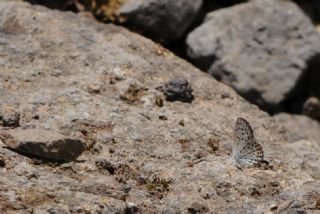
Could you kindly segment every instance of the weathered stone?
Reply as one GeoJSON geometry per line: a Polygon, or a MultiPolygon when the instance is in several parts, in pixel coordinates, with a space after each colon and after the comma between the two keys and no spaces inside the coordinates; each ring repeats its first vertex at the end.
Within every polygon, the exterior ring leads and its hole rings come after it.
{"type": "Polygon", "coordinates": [[[189,213],[195,214],[199,214],[206,213],[209,211],[208,206],[206,204],[202,204],[197,202],[193,202],[195,203],[192,203],[190,207],[188,209],[189,213]]]}
{"type": "Polygon", "coordinates": [[[201,10],[202,2],[201,0],[164,0],[160,1],[156,0],[129,0],[120,8],[118,12],[120,17],[125,17],[125,23],[130,27],[135,29],[139,32],[149,36],[154,39],[168,42],[169,41],[182,37],[185,32],[195,19],[201,10]]]}
{"type": "Polygon", "coordinates": [[[162,86],[158,87],[157,89],[163,92],[165,96],[167,101],[174,101],[191,102],[194,98],[194,96],[192,94],[192,88],[188,81],[184,78],[180,77],[175,77],[175,78],[166,83],[162,86]]]}
{"type": "Polygon", "coordinates": [[[138,206],[136,204],[129,202],[126,204],[125,213],[132,214],[137,213],[139,210],[138,206]]]}
{"type": "Polygon", "coordinates": [[[309,97],[305,102],[303,106],[303,114],[308,115],[310,117],[320,121],[320,100],[316,97],[309,97]]]}
{"type": "Polygon", "coordinates": [[[308,62],[320,53],[320,38],[311,22],[299,8],[293,3],[288,1],[268,0],[257,0],[227,8],[219,10],[208,14],[203,24],[188,35],[187,41],[189,56],[201,67],[206,68],[208,72],[223,82],[231,86],[249,100],[271,111],[277,109],[281,109],[281,105],[284,100],[291,96],[298,84],[300,79],[308,67],[308,62]]]}
{"type": "Polygon", "coordinates": [[[11,149],[15,151],[33,156],[54,160],[61,161],[73,161],[85,150],[84,143],[77,139],[65,136],[55,132],[45,130],[33,129],[13,129],[1,134],[1,140],[11,149]]]}

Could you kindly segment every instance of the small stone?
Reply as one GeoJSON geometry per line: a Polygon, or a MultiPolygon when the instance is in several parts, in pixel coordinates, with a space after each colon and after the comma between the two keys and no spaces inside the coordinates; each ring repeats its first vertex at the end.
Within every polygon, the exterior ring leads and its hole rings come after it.
{"type": "Polygon", "coordinates": [[[158,90],[162,91],[165,96],[167,101],[178,101],[190,103],[193,101],[194,97],[192,94],[193,90],[189,83],[185,78],[179,77],[175,77],[175,78],[164,84],[164,85],[157,88],[158,90]]]}
{"type": "Polygon", "coordinates": [[[188,208],[188,212],[193,214],[200,213],[207,213],[209,210],[208,206],[206,204],[202,204],[197,202],[193,202],[195,203],[192,203],[190,207],[188,208]]]}
{"type": "Polygon", "coordinates": [[[88,92],[91,93],[96,94],[100,94],[102,90],[102,84],[100,83],[92,83],[88,85],[88,92]]]}
{"type": "Polygon", "coordinates": [[[5,161],[4,157],[0,156],[0,167],[5,167],[6,163],[5,165],[5,161]]]}
{"type": "Polygon", "coordinates": [[[128,186],[124,186],[123,189],[123,190],[125,193],[129,193],[131,191],[132,187],[127,185],[128,186]]]}
{"type": "Polygon", "coordinates": [[[160,115],[159,118],[161,120],[167,120],[168,118],[164,115],[160,115]]]}
{"type": "Polygon", "coordinates": [[[0,121],[2,121],[3,126],[6,127],[18,127],[19,125],[20,117],[20,113],[13,108],[14,107],[4,106],[0,111],[0,121]]]}
{"type": "Polygon", "coordinates": [[[305,102],[303,106],[303,114],[307,115],[312,118],[319,120],[320,120],[320,100],[316,97],[309,97],[305,102]]]}
{"type": "Polygon", "coordinates": [[[125,213],[129,214],[136,213],[137,213],[139,209],[138,210],[138,206],[134,203],[130,202],[127,202],[125,210],[125,213]]]}
{"type": "Polygon", "coordinates": [[[84,143],[80,140],[65,136],[56,132],[44,130],[36,129],[14,129],[6,131],[0,134],[0,139],[11,149],[19,153],[51,160],[66,162],[72,161],[76,159],[85,149],[84,143]]]}
{"type": "Polygon", "coordinates": [[[276,204],[272,204],[270,207],[270,211],[274,211],[278,209],[278,205],[276,204]]]}
{"type": "Polygon", "coordinates": [[[225,92],[221,94],[221,98],[223,99],[230,98],[231,97],[230,93],[226,92],[225,92]]]}
{"type": "Polygon", "coordinates": [[[155,102],[158,107],[163,107],[163,99],[160,97],[156,97],[156,98],[155,102]]]}

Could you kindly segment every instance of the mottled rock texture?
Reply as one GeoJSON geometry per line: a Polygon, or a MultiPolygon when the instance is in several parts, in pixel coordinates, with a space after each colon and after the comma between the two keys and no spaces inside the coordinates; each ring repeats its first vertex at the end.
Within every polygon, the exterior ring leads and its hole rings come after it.
{"type": "MultiPolygon", "coordinates": [[[[295,213],[319,210],[320,177],[319,140],[310,138],[288,141],[290,129],[238,96],[236,92],[195,68],[149,40],[116,26],[99,24],[94,20],[67,13],[51,10],[17,1],[0,1],[0,84],[3,90],[0,94],[1,104],[14,107],[20,114],[19,129],[43,129],[83,139],[87,149],[76,161],[57,165],[29,158],[9,150],[0,141],[0,212],[63,213],[122,213],[130,211],[145,213],[185,213],[190,212],[227,213],[260,213],[264,212],[295,213]],[[240,116],[246,118],[252,125],[257,139],[266,140],[261,143],[272,168],[268,169],[255,168],[240,170],[233,165],[230,157],[235,119],[240,116]],[[177,76],[184,78],[192,88],[194,99],[191,103],[166,101],[164,94],[156,88],[169,82],[177,76]]],[[[0,127],[5,131],[17,127],[0,127]]]]}
{"type": "Polygon", "coordinates": [[[259,105],[263,108],[272,111],[282,110],[282,103],[296,92],[299,83],[308,68],[308,63],[320,54],[320,38],[311,22],[303,12],[293,3],[288,1],[268,0],[256,0],[234,6],[229,8],[218,10],[208,14],[203,24],[198,27],[188,35],[187,42],[190,57],[201,67],[205,69],[216,78],[229,85],[249,100],[259,105]]]}

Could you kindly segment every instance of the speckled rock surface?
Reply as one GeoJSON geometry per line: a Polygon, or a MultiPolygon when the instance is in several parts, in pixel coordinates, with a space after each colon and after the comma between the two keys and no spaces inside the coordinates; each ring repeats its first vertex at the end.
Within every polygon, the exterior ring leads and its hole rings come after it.
{"type": "Polygon", "coordinates": [[[149,40],[116,26],[99,24],[92,20],[69,13],[58,12],[16,1],[0,1],[0,84],[3,90],[0,94],[1,104],[13,108],[20,113],[19,128],[45,129],[84,139],[86,150],[76,161],[59,165],[26,157],[9,150],[0,141],[0,212],[67,213],[123,213],[129,211],[143,213],[172,213],[205,212],[222,213],[301,212],[319,209],[320,178],[319,139],[301,139],[290,142],[286,135],[290,130],[256,107],[247,103],[230,88],[218,82],[149,40]],[[266,159],[270,161],[271,169],[253,168],[239,170],[233,164],[230,156],[234,123],[238,116],[246,118],[252,125],[257,139],[262,139],[266,159]],[[194,98],[191,103],[166,101],[164,93],[156,89],[178,76],[184,78],[191,87],[194,98]]]}
{"type": "Polygon", "coordinates": [[[304,139],[309,139],[316,142],[319,142],[320,136],[320,126],[319,122],[306,116],[300,115],[292,115],[285,113],[281,113],[274,116],[275,119],[280,126],[278,126],[278,131],[280,132],[282,126],[282,128],[286,127],[290,127],[290,128],[289,132],[285,133],[285,137],[288,141],[292,142],[304,139]]]}

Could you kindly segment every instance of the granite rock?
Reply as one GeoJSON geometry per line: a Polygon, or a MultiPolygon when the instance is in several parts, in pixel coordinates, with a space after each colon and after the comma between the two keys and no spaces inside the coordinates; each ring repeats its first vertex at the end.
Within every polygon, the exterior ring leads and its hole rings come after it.
{"type": "MultiPolygon", "coordinates": [[[[24,129],[46,130],[74,138],[81,138],[87,147],[77,160],[59,165],[35,160],[13,151],[0,141],[0,156],[4,163],[0,170],[0,213],[43,213],[123,213],[127,212],[154,213],[185,213],[189,212],[230,213],[262,213],[273,212],[286,213],[311,212],[318,209],[320,178],[319,141],[306,136],[302,139],[290,141],[285,139],[291,128],[284,125],[254,105],[248,103],[229,87],[217,81],[148,39],[111,24],[100,24],[91,19],[71,13],[51,10],[19,1],[0,1],[0,76],[0,84],[7,93],[0,92],[1,104],[15,106],[20,115],[20,127],[12,130],[24,129]],[[264,140],[261,144],[272,169],[254,168],[238,170],[233,164],[230,156],[233,138],[233,128],[237,117],[247,118],[253,128],[256,139],[264,140]],[[163,99],[162,106],[156,101],[164,95],[155,88],[181,75],[191,85],[194,98],[192,102],[171,102],[163,99]]],[[[1,127],[2,132],[8,132],[10,127],[1,127]]]]}
{"type": "Polygon", "coordinates": [[[313,25],[306,15],[293,3],[289,1],[265,0],[256,0],[219,10],[208,14],[203,24],[198,27],[187,36],[187,43],[189,55],[199,67],[204,69],[218,79],[231,86],[243,96],[252,102],[269,111],[277,111],[282,110],[282,103],[296,92],[300,80],[303,76],[308,68],[310,62],[320,54],[320,37],[313,25]]]}

